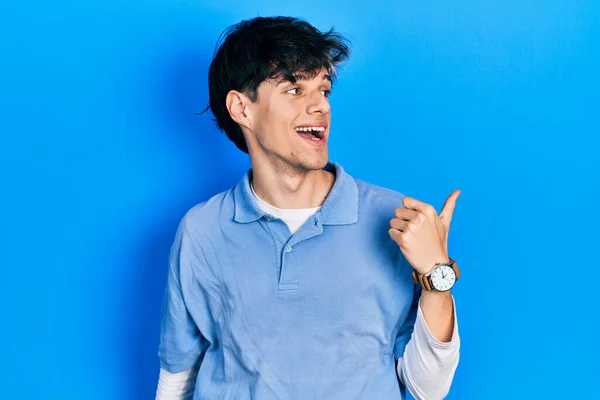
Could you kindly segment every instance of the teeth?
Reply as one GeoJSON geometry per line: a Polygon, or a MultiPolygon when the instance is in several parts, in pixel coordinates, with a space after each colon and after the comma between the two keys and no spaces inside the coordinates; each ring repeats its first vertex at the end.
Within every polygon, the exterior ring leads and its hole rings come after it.
{"type": "Polygon", "coordinates": [[[295,129],[297,130],[295,131],[302,132],[306,132],[313,131],[324,132],[326,128],[322,127],[299,127],[295,129]]]}

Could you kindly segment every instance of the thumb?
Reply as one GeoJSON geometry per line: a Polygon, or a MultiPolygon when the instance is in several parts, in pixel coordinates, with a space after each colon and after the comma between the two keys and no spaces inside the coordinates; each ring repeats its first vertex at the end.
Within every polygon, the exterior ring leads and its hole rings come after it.
{"type": "Polygon", "coordinates": [[[439,217],[443,222],[445,226],[449,228],[456,203],[457,199],[462,192],[459,190],[454,190],[449,196],[446,200],[444,204],[441,212],[439,217]]]}

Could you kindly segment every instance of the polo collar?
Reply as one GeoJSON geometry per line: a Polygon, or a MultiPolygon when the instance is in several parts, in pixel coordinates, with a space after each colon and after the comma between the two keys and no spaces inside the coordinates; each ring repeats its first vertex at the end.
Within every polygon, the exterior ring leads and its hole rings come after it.
{"type": "MultiPolygon", "coordinates": [[[[335,174],[335,182],[320,211],[321,217],[321,223],[325,225],[340,225],[356,223],[358,219],[358,188],[353,178],[345,172],[339,164],[331,162],[326,165],[324,169],[335,174]]],[[[235,187],[233,193],[235,206],[234,217],[235,221],[241,223],[247,223],[255,221],[263,217],[265,214],[256,202],[252,193],[250,182],[252,178],[252,170],[249,169],[235,187]]]]}

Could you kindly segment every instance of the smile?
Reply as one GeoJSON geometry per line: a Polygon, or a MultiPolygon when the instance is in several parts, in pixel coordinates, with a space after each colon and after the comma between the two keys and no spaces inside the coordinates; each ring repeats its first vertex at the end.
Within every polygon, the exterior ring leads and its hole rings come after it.
{"type": "Polygon", "coordinates": [[[324,146],[326,143],[325,137],[325,133],[326,127],[321,127],[315,126],[313,127],[299,127],[295,129],[298,134],[304,139],[313,145],[320,146],[324,146]]]}

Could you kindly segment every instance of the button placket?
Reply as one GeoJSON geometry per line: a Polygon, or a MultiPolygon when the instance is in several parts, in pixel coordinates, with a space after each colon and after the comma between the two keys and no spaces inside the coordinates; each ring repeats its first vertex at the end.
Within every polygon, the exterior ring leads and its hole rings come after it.
{"type": "Polygon", "coordinates": [[[282,248],[281,254],[280,277],[278,285],[279,290],[293,290],[298,289],[298,282],[287,282],[285,277],[288,266],[288,259],[292,251],[292,247],[289,242],[284,244],[282,248]]]}
{"type": "Polygon", "coordinates": [[[282,248],[281,257],[279,289],[282,290],[299,289],[299,282],[297,282],[299,271],[294,271],[298,262],[300,262],[301,255],[296,248],[302,242],[310,239],[321,234],[323,231],[323,227],[318,218],[313,216],[312,223],[310,221],[307,226],[304,226],[289,239],[282,248]]]}

